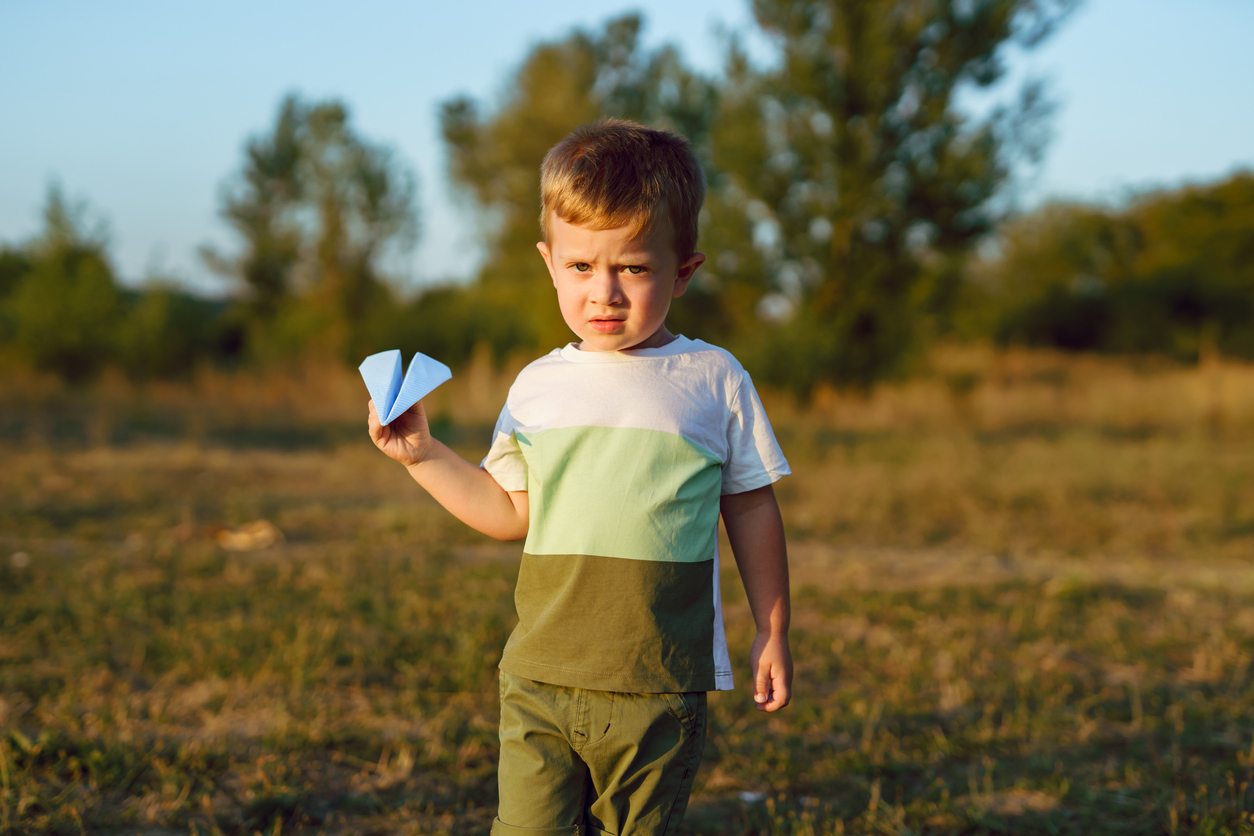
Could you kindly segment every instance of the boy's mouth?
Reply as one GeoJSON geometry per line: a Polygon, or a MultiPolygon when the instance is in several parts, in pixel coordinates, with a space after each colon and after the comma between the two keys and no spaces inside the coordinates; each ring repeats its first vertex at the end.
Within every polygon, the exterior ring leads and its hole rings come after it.
{"type": "Polygon", "coordinates": [[[595,330],[602,333],[609,333],[620,327],[623,322],[623,318],[611,317],[594,317],[589,320],[591,326],[595,330]]]}

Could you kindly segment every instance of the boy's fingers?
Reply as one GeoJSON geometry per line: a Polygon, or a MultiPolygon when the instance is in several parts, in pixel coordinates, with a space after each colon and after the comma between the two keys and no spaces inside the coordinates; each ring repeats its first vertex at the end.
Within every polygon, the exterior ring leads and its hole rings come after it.
{"type": "Polygon", "coordinates": [[[793,695],[788,680],[781,668],[775,670],[775,679],[771,683],[771,702],[766,707],[766,711],[777,711],[788,704],[793,695]]]}
{"type": "Polygon", "coordinates": [[[771,696],[771,701],[765,707],[767,711],[774,711],[784,707],[789,704],[791,696],[788,684],[784,681],[784,677],[781,674],[773,684],[771,696]]]}
{"type": "Polygon", "coordinates": [[[790,687],[782,665],[773,665],[763,662],[755,673],[754,690],[754,698],[755,706],[759,711],[772,712],[780,709],[789,704],[791,698],[790,687]]]}
{"type": "Polygon", "coordinates": [[[368,418],[368,428],[371,439],[377,442],[382,439],[385,429],[379,420],[372,399],[368,404],[369,413],[368,418]]]}
{"type": "Polygon", "coordinates": [[[764,709],[771,697],[771,679],[769,666],[761,664],[756,672],[754,687],[754,700],[760,710],[764,709]]]}

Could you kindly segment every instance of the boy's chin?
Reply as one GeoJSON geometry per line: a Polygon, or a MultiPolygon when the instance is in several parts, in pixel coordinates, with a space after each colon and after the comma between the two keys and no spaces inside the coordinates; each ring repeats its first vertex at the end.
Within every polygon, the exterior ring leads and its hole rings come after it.
{"type": "Polygon", "coordinates": [[[670,342],[674,338],[663,328],[646,337],[592,333],[581,335],[582,340],[578,346],[580,350],[591,351],[620,351],[660,347],[670,342]]]}
{"type": "Polygon", "coordinates": [[[633,347],[622,341],[616,341],[605,337],[601,335],[594,335],[583,338],[576,346],[583,351],[603,351],[607,352],[624,350],[633,347]]]}

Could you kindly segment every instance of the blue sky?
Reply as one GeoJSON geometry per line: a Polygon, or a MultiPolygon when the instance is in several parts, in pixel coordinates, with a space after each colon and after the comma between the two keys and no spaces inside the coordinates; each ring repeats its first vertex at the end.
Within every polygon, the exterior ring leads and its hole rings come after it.
{"type": "MultiPolygon", "coordinates": [[[[110,224],[114,260],[128,282],[161,273],[210,292],[225,287],[201,265],[195,249],[206,242],[230,250],[233,237],[217,217],[220,186],[240,165],[244,140],[269,126],[283,94],[295,90],[310,98],[337,97],[349,103],[359,132],[394,147],[419,176],[423,235],[412,257],[396,267],[410,284],[471,274],[476,264],[475,219],[447,185],[437,117],[439,103],[463,92],[492,103],[530,46],[634,8],[645,14],[647,43],[675,42],[694,66],[713,73],[721,66],[721,31],[751,30],[747,0],[685,0],[438,3],[377,0],[354,3],[225,0],[180,3],[122,0],[106,3],[0,1],[0,241],[19,242],[36,231],[46,186],[55,177],[74,198],[83,198],[110,224]]],[[[1048,156],[1026,196],[1030,203],[1052,195],[1114,201],[1134,190],[1212,179],[1254,163],[1254,4],[1248,0],[1090,0],[1049,43],[1032,53],[1011,56],[1012,81],[1027,76],[1047,77],[1059,106],[1048,156]]],[[[759,39],[754,52],[766,59],[771,45],[759,39]]]]}

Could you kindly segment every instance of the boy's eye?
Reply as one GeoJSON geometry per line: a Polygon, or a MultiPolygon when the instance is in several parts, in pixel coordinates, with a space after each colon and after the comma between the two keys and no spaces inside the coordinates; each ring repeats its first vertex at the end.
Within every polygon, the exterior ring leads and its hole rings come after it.
{"type": "Polygon", "coordinates": [[[580,262],[572,265],[574,270],[581,273],[590,271],[591,267],[588,263],[580,262]]]}
{"type": "Polygon", "coordinates": [[[629,274],[638,275],[647,272],[647,268],[639,265],[629,265],[624,268],[629,274]]]}

